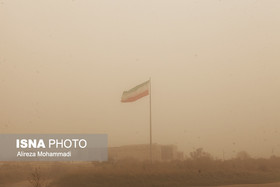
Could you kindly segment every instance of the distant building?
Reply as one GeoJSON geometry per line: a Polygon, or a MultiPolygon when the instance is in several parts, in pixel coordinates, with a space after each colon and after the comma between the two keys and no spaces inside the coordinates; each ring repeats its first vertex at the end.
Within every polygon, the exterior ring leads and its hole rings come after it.
{"type": "MultiPolygon", "coordinates": [[[[109,159],[116,160],[131,159],[135,159],[140,161],[149,160],[150,158],[150,145],[148,144],[140,144],[138,145],[129,145],[117,147],[109,147],[108,150],[108,155],[109,159]]],[[[176,146],[174,145],[167,145],[153,144],[152,147],[152,156],[153,160],[160,161],[182,160],[184,159],[184,155],[183,152],[179,152],[176,146]]]]}

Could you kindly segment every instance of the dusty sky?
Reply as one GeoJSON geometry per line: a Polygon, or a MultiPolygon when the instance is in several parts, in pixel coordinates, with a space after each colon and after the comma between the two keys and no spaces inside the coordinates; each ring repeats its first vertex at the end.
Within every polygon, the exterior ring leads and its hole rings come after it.
{"type": "Polygon", "coordinates": [[[62,0],[58,1],[52,0],[0,0],[0,132],[5,133],[107,133],[109,137],[109,146],[149,143],[149,96],[134,103],[125,104],[120,102],[122,92],[152,78],[153,141],[157,143],[166,144],[174,144],[187,153],[196,148],[202,147],[215,156],[221,158],[224,150],[226,158],[232,158],[238,151],[245,150],[254,157],[267,157],[273,154],[280,156],[280,0],[274,0],[160,0],[110,0],[62,0]]]}

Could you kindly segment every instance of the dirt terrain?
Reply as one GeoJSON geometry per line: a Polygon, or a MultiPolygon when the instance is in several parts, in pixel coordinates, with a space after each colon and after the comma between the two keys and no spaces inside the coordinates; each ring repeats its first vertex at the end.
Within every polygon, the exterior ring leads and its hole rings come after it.
{"type": "MultiPolygon", "coordinates": [[[[270,183],[266,184],[247,184],[231,185],[215,186],[211,186],[214,187],[280,187],[280,183],[270,183]]],[[[1,186],[0,184],[0,187],[30,187],[30,183],[28,181],[24,181],[22,182],[11,184],[10,184],[7,186],[1,186]]]]}
{"type": "Polygon", "coordinates": [[[267,184],[247,184],[233,185],[218,186],[215,187],[280,187],[280,183],[269,183],[267,184]]]}

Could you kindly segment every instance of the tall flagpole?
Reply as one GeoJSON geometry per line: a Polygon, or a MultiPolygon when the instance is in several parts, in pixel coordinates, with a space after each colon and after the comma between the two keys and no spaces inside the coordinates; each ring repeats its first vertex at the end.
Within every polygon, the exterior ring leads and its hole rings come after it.
{"type": "Polygon", "coordinates": [[[150,94],[149,92],[150,98],[150,160],[152,163],[152,111],[151,96],[152,92],[151,91],[151,77],[150,80],[150,94]]]}

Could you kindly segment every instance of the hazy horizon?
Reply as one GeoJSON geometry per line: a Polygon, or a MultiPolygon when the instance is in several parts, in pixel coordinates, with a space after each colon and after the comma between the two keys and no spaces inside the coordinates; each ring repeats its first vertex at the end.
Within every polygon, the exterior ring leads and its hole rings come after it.
{"type": "Polygon", "coordinates": [[[152,78],[153,143],[173,144],[186,153],[200,147],[221,159],[224,150],[226,158],[230,158],[240,151],[247,151],[252,157],[268,157],[274,154],[280,157],[280,52],[280,28],[279,24],[280,12],[280,0],[250,0],[234,1],[214,0],[210,1],[196,0],[185,0],[169,1],[165,0],[141,1],[122,0],[118,1],[94,1],[84,0],[40,1],[0,0],[0,114],[0,133],[108,133],[109,146],[149,143],[149,97],[130,103],[120,103],[122,92],[152,78]]]}

